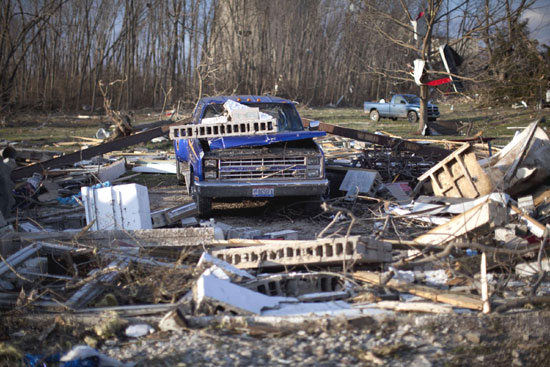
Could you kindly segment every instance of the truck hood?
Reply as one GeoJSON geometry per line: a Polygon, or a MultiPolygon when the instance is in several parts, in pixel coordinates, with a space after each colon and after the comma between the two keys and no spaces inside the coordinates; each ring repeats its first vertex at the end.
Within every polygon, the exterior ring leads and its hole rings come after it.
{"type": "Polygon", "coordinates": [[[321,131],[295,131],[291,132],[283,132],[275,134],[254,135],[246,136],[238,136],[210,139],[209,144],[211,150],[232,148],[242,146],[262,146],[280,142],[292,141],[306,139],[311,139],[317,137],[325,136],[327,132],[321,131]]]}

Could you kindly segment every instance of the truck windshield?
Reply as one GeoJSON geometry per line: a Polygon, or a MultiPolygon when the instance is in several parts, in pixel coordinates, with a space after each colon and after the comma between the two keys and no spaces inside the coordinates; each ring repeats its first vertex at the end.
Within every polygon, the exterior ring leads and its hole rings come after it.
{"type": "MultiPolygon", "coordinates": [[[[247,103],[246,105],[250,107],[258,107],[261,112],[268,114],[277,119],[279,131],[300,131],[304,130],[301,120],[296,110],[293,105],[280,103],[247,103]]],[[[202,117],[203,118],[208,118],[221,116],[224,112],[224,108],[222,104],[208,104],[202,117]]]]}
{"type": "Polygon", "coordinates": [[[408,104],[420,104],[420,100],[418,96],[410,95],[403,95],[403,99],[404,98],[407,100],[408,104]]]}

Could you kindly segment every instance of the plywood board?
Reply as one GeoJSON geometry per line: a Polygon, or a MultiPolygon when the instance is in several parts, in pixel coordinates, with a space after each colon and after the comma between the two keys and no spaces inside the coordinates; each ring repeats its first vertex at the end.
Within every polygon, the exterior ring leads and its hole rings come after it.
{"type": "Polygon", "coordinates": [[[420,182],[430,178],[435,195],[439,196],[472,198],[477,198],[489,194],[493,188],[493,184],[491,180],[478,163],[474,151],[469,144],[465,144],[441,161],[431,169],[418,178],[420,182]]]}
{"type": "Polygon", "coordinates": [[[507,215],[506,209],[501,203],[490,201],[486,201],[465,212],[465,213],[457,216],[448,222],[433,229],[415,239],[414,243],[429,245],[441,245],[456,239],[472,231],[481,231],[489,226],[497,226],[502,225],[506,221],[507,215]]]}

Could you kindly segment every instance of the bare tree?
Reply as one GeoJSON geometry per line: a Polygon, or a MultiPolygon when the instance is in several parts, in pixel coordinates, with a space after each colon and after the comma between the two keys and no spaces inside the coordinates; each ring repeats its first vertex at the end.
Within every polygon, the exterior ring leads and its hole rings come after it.
{"type": "MultiPolygon", "coordinates": [[[[485,0],[481,1],[467,0],[452,2],[441,0],[412,1],[400,0],[390,1],[382,4],[376,1],[365,0],[361,4],[361,11],[369,28],[374,28],[378,34],[391,44],[395,52],[401,52],[409,55],[409,63],[418,58],[429,65],[439,57],[438,47],[440,38],[447,41],[451,46],[464,48],[481,45],[490,53],[483,66],[478,65],[478,70],[486,70],[495,51],[495,43],[498,33],[505,29],[511,31],[523,12],[536,2],[532,0],[523,0],[513,3],[508,0],[485,0]]],[[[387,61],[383,67],[375,66],[373,71],[390,78],[413,81],[412,73],[403,65],[388,68],[387,61]]],[[[423,132],[427,122],[427,109],[429,86],[423,83],[419,87],[420,101],[421,99],[418,132],[423,132]]],[[[427,78],[445,75],[445,70],[433,68],[426,70],[427,78]]],[[[462,74],[462,78],[473,81],[487,81],[487,75],[478,74],[469,77],[462,74]]],[[[458,74],[450,77],[458,78],[458,74]]]]}
{"type": "Polygon", "coordinates": [[[9,103],[12,96],[14,83],[20,67],[23,63],[31,46],[48,24],[50,17],[59,10],[65,1],[47,1],[42,7],[32,10],[26,9],[21,0],[7,0],[2,2],[2,6],[0,16],[0,104],[5,105],[9,103]]]}

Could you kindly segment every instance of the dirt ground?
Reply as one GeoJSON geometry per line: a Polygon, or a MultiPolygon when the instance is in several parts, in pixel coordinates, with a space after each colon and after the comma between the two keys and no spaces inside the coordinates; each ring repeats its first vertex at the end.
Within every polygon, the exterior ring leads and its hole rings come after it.
{"type": "MultiPolygon", "coordinates": [[[[331,214],[325,214],[312,203],[307,203],[294,198],[278,198],[273,200],[238,200],[231,202],[214,201],[213,209],[208,218],[212,218],[217,222],[221,222],[234,227],[251,227],[255,229],[260,229],[263,233],[285,230],[296,230],[299,234],[299,239],[314,239],[331,220],[331,214]]],[[[156,185],[149,186],[149,198],[152,211],[181,205],[192,202],[191,198],[186,192],[184,186],[177,185],[175,177],[166,174],[156,185]]]]}

